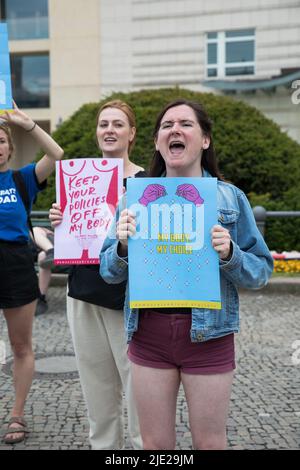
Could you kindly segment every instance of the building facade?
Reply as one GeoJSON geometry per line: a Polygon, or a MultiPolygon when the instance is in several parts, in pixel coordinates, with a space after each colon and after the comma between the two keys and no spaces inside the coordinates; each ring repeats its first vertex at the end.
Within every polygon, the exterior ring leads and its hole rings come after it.
{"type": "Polygon", "coordinates": [[[114,90],[134,90],[145,88],[177,85],[198,91],[211,91],[229,94],[258,108],[267,116],[274,120],[293,138],[300,142],[300,106],[296,94],[297,90],[293,86],[300,89],[300,0],[234,0],[227,2],[220,0],[125,0],[119,1],[101,0],[101,60],[102,92],[107,94],[114,90]],[[118,8],[112,8],[112,4],[118,4],[118,8]]]}
{"type": "MultiPolygon", "coordinates": [[[[100,31],[101,25],[100,0],[0,0],[0,7],[1,21],[7,22],[8,27],[13,93],[14,98],[20,108],[25,110],[40,125],[48,131],[54,130],[84,103],[97,101],[101,98],[100,49],[101,42],[100,31]]],[[[14,166],[19,166],[30,161],[38,150],[30,136],[20,130],[15,130],[14,135],[18,150],[18,154],[14,160],[14,166]]]]}
{"type": "MultiPolygon", "coordinates": [[[[299,100],[293,99],[300,83],[300,0],[232,0],[228,2],[216,0],[27,0],[0,0],[0,18],[8,24],[14,97],[19,106],[27,111],[44,128],[52,131],[84,103],[97,101],[115,91],[128,91],[150,88],[176,85],[194,90],[228,94],[257,107],[276,122],[292,137],[300,142],[299,100]]],[[[23,149],[16,160],[20,166],[31,158],[34,147],[30,137],[19,131],[15,136],[19,148],[23,149]]]]}

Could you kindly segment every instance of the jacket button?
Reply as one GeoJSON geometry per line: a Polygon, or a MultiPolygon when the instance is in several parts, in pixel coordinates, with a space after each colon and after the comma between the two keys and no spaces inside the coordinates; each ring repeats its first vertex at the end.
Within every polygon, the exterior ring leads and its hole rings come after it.
{"type": "Polygon", "coordinates": [[[197,339],[200,341],[204,340],[203,339],[203,335],[200,333],[197,334],[197,339]]]}

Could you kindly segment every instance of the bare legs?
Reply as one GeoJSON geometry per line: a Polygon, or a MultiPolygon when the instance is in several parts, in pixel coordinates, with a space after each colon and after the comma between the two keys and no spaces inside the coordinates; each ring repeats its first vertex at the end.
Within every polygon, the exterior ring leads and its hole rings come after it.
{"type": "Polygon", "coordinates": [[[225,450],[227,445],[226,427],[232,383],[234,372],[230,372],[210,375],[200,375],[182,374],[182,380],[189,411],[189,419],[192,436],[193,446],[194,449],[217,450],[225,450]]]}
{"type": "Polygon", "coordinates": [[[141,366],[131,363],[133,387],[137,408],[144,449],[174,449],[176,441],[175,430],[176,406],[177,396],[180,383],[180,375],[177,369],[157,369],[141,366]]]}
{"type": "Polygon", "coordinates": [[[41,261],[45,259],[46,255],[45,251],[41,251],[38,256],[39,272],[38,279],[39,277],[39,285],[40,293],[45,296],[47,295],[47,294],[51,279],[51,268],[44,268],[40,266],[41,261]]]}
{"type": "Polygon", "coordinates": [[[53,246],[52,242],[48,239],[47,235],[49,234],[53,234],[54,233],[50,230],[46,228],[42,227],[34,227],[33,229],[34,235],[34,239],[37,246],[42,250],[46,252],[48,250],[52,248],[53,248],[53,246]]]}
{"type": "MultiPolygon", "coordinates": [[[[32,330],[33,318],[36,306],[36,301],[29,304],[16,308],[4,309],[3,311],[8,327],[8,333],[14,357],[14,364],[13,375],[15,391],[15,400],[11,415],[12,417],[19,416],[23,416],[24,412],[25,401],[30,389],[34,372],[34,357],[32,349],[32,330]]],[[[17,438],[21,435],[19,434],[10,435],[14,438],[17,438]]]]}
{"type": "Polygon", "coordinates": [[[233,376],[233,372],[211,375],[196,375],[180,373],[177,369],[154,369],[131,363],[135,399],[137,406],[144,449],[174,449],[176,444],[175,433],[176,403],[180,380],[183,384],[189,409],[189,416],[194,449],[226,449],[226,424],[233,376]]]}
{"type": "Polygon", "coordinates": [[[47,253],[51,250],[53,250],[53,232],[45,227],[34,227],[33,230],[35,243],[41,250],[38,255],[38,261],[39,271],[38,275],[39,283],[39,287],[41,295],[37,308],[36,314],[44,313],[47,308],[46,296],[47,294],[51,279],[51,267],[52,263],[47,262],[46,265],[44,262],[47,257],[47,253]]]}

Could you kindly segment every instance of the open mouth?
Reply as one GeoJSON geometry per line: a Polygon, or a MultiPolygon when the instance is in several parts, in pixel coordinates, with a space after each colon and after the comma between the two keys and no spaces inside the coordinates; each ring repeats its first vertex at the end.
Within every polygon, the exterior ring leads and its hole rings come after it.
{"type": "Polygon", "coordinates": [[[169,150],[170,150],[172,154],[179,154],[184,151],[185,147],[185,144],[183,142],[179,141],[172,141],[169,146],[169,150]]]}
{"type": "Polygon", "coordinates": [[[107,143],[113,143],[117,141],[117,139],[110,137],[106,138],[103,140],[107,143]]]}

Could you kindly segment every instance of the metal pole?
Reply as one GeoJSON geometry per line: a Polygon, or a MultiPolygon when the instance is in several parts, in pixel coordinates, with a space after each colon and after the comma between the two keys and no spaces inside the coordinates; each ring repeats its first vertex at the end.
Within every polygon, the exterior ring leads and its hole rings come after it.
{"type": "Polygon", "coordinates": [[[256,206],[253,208],[253,212],[256,222],[257,226],[262,235],[264,236],[265,230],[265,224],[267,213],[266,209],[264,207],[260,206],[256,206]]]}

